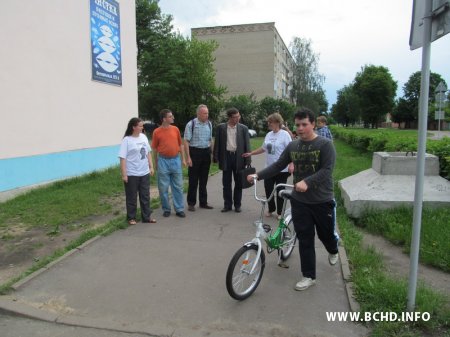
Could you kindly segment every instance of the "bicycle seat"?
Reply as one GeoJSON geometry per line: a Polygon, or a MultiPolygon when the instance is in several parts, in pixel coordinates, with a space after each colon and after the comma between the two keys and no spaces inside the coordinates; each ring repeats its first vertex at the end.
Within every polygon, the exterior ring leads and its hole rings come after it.
{"type": "Polygon", "coordinates": [[[285,189],[280,191],[279,192],[279,196],[286,199],[290,200],[292,197],[292,189],[285,189]]]}

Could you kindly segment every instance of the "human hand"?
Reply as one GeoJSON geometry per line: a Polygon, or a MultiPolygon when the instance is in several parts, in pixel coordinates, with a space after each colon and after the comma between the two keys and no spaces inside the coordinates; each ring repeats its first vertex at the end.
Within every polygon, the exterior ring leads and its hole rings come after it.
{"type": "Polygon", "coordinates": [[[122,175],[122,180],[126,183],[128,183],[128,176],[126,175],[122,175]]]}
{"type": "Polygon", "coordinates": [[[252,156],[251,152],[247,152],[249,153],[244,153],[243,152],[242,157],[246,158],[252,156]]]}
{"type": "Polygon", "coordinates": [[[294,171],[294,165],[291,161],[291,163],[289,163],[288,167],[288,171],[291,175],[294,171]]]}
{"type": "Polygon", "coordinates": [[[153,176],[155,172],[153,168],[154,167],[150,167],[150,175],[153,176]]]}
{"type": "Polygon", "coordinates": [[[257,174],[251,174],[247,176],[247,181],[251,184],[252,184],[256,181],[258,177],[257,174]]]}
{"type": "Polygon", "coordinates": [[[193,159],[189,158],[187,160],[187,166],[192,167],[192,160],[193,159]]]}
{"type": "Polygon", "coordinates": [[[304,180],[301,181],[295,184],[295,190],[298,192],[306,192],[308,188],[308,186],[305,182],[304,180]]]}

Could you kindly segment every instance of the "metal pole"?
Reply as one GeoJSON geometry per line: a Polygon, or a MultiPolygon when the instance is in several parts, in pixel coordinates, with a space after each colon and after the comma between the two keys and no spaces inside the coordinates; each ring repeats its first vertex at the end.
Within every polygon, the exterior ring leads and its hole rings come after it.
{"type": "Polygon", "coordinates": [[[425,165],[425,160],[426,138],[427,127],[429,87],[431,40],[431,22],[432,0],[426,0],[423,23],[424,27],[422,54],[421,85],[419,104],[419,124],[418,145],[415,188],[413,222],[413,227],[411,245],[409,282],[407,308],[408,311],[414,311],[416,294],[417,280],[418,262],[420,242],[421,220],[422,214],[423,192],[423,185],[425,165]]]}
{"type": "Polygon", "coordinates": [[[439,100],[439,106],[438,121],[438,139],[442,138],[440,136],[440,121],[441,121],[440,117],[442,109],[442,102],[443,101],[439,100]]]}

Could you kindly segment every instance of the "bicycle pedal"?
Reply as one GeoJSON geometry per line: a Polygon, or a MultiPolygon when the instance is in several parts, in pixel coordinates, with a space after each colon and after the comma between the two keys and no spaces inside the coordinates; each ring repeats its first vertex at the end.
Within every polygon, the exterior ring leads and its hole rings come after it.
{"type": "Polygon", "coordinates": [[[272,230],[271,226],[267,224],[263,224],[263,226],[262,226],[265,232],[267,233],[271,231],[272,230]]]}

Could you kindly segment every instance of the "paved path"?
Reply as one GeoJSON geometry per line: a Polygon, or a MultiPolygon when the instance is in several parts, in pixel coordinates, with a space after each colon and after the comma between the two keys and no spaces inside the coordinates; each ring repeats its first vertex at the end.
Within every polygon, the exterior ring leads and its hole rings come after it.
{"type": "MultiPolygon", "coordinates": [[[[155,211],[158,224],[139,224],[103,237],[84,247],[26,283],[10,295],[0,297],[0,309],[50,321],[84,327],[108,329],[118,332],[130,332],[164,336],[168,335],[188,337],[205,336],[363,336],[367,334],[365,327],[349,322],[327,322],[326,311],[350,311],[349,304],[340,267],[328,265],[326,250],[317,241],[317,285],[303,292],[297,292],[292,289],[299,276],[299,260],[297,248],[289,261],[291,266],[288,270],[276,266],[276,252],[266,256],[266,267],[262,281],[255,293],[247,300],[240,302],[231,299],[225,288],[225,275],[228,264],[235,251],[254,234],[253,220],[257,218],[259,209],[250,189],[244,191],[242,213],[221,213],[222,202],[221,173],[211,177],[208,185],[209,201],[216,209],[212,210],[199,209],[195,212],[188,212],[185,220],[175,217],[163,218],[160,210],[155,211]]],[[[255,157],[256,168],[262,168],[264,156],[255,157]]],[[[258,189],[263,194],[263,187],[261,182],[258,189]]]]}

